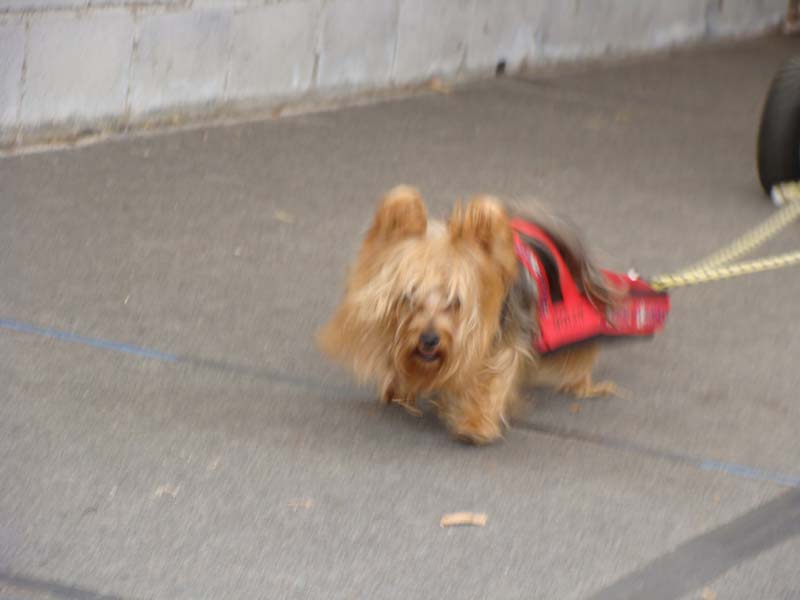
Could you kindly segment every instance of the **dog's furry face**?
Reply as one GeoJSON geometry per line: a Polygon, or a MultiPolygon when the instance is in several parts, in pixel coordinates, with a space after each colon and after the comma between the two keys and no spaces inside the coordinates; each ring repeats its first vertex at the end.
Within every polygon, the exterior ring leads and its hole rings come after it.
{"type": "Polygon", "coordinates": [[[346,360],[362,379],[379,379],[383,387],[398,386],[409,392],[456,387],[462,376],[484,367],[485,358],[498,337],[504,303],[518,272],[512,235],[504,209],[492,198],[473,199],[464,211],[457,206],[447,224],[428,220],[422,199],[413,188],[401,187],[391,191],[381,204],[351,274],[346,295],[336,315],[320,336],[322,347],[330,354],[346,360]]]}
{"type": "Polygon", "coordinates": [[[393,278],[396,287],[391,293],[393,300],[387,325],[396,332],[392,349],[394,366],[413,387],[423,389],[438,387],[452,380],[461,369],[469,367],[484,351],[500,324],[500,314],[508,283],[496,256],[489,252],[473,239],[465,239],[461,214],[456,214],[446,230],[438,224],[431,227],[425,238],[401,244],[386,253],[384,265],[388,266],[387,275],[393,278]]]}

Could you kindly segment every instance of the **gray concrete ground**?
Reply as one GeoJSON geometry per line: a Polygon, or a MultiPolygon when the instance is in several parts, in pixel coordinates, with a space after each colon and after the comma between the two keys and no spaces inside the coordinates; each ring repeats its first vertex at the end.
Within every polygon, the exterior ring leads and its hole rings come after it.
{"type": "MultiPolygon", "coordinates": [[[[772,213],[754,173],[754,145],[760,104],[776,66],[800,49],[794,39],[770,38],[631,63],[489,82],[457,91],[322,114],[98,144],[80,149],[0,159],[0,458],[0,598],[695,598],[800,599],[800,449],[797,363],[800,277],[792,270],[675,292],[670,325],[655,341],[609,346],[598,371],[630,390],[632,398],[583,401],[536,391],[502,444],[478,450],[452,442],[431,415],[420,420],[378,405],[370,391],[353,389],[346,375],[317,356],[311,337],[339,297],[344,270],[381,191],[398,182],[413,182],[427,194],[432,212],[443,214],[456,198],[487,190],[523,203],[535,196],[579,223],[608,266],[650,273],[685,265],[772,213]],[[486,512],[484,528],[439,529],[442,514],[462,510],[486,512]]],[[[796,226],[769,249],[797,246],[796,226]]]]}

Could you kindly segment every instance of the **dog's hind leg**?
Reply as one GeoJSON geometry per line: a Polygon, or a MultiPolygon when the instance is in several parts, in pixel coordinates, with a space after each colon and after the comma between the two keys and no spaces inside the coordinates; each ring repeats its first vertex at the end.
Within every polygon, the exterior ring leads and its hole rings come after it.
{"type": "Polygon", "coordinates": [[[580,380],[564,384],[559,387],[558,391],[572,394],[578,398],[590,398],[610,396],[622,397],[625,393],[614,382],[610,381],[594,382],[590,373],[586,373],[580,380]]]}
{"type": "Polygon", "coordinates": [[[619,388],[615,383],[610,381],[593,382],[592,374],[599,352],[599,346],[595,342],[577,347],[565,349],[553,355],[541,357],[536,363],[531,372],[529,380],[532,385],[552,387],[560,392],[568,393],[580,398],[611,396],[625,397],[627,393],[619,388]]]}

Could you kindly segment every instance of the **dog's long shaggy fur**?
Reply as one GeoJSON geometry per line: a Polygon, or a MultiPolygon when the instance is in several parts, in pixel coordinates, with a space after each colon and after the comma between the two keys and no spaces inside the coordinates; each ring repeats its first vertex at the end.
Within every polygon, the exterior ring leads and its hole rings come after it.
{"type": "MultiPolygon", "coordinates": [[[[424,202],[416,189],[403,185],[390,190],[381,203],[348,278],[345,295],[330,322],[319,332],[318,341],[323,351],[347,365],[361,382],[377,382],[383,402],[396,401],[415,413],[418,394],[435,391],[438,412],[450,430],[462,440],[483,444],[499,438],[522,382],[552,385],[584,396],[611,391],[610,384],[594,385],[590,377],[597,349],[590,347],[566,351],[552,359],[541,359],[533,354],[532,342],[536,333],[537,289],[526,270],[518,265],[507,211],[497,199],[486,196],[475,198],[464,209],[457,205],[446,224],[428,219],[424,202]]],[[[549,232],[586,295],[601,306],[613,301],[613,293],[588,259],[576,236],[543,215],[532,218],[549,232]]]]}

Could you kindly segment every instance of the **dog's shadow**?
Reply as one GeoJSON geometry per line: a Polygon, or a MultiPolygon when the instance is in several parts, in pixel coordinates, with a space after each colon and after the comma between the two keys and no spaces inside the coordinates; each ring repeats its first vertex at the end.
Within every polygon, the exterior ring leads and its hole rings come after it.
{"type": "Polygon", "coordinates": [[[608,406],[619,401],[628,401],[634,399],[634,392],[626,387],[619,386],[614,382],[625,378],[610,372],[608,380],[604,377],[602,383],[609,383],[615,387],[615,391],[589,396],[577,396],[568,392],[561,391],[548,387],[540,387],[526,386],[519,391],[520,400],[514,408],[513,418],[519,419],[533,414],[544,415],[561,415],[567,412],[574,414],[589,406],[608,406]]]}
{"type": "MultiPolygon", "coordinates": [[[[611,401],[614,397],[580,398],[548,388],[531,387],[520,390],[519,400],[512,408],[509,416],[512,429],[515,423],[526,422],[536,415],[543,416],[547,415],[555,416],[574,411],[576,404],[601,403],[611,401]]],[[[423,433],[441,432],[443,425],[435,404],[436,399],[434,395],[421,397],[418,403],[420,414],[412,414],[401,405],[396,403],[384,404],[377,401],[368,403],[359,403],[360,408],[368,411],[384,424],[400,425],[404,427],[411,427],[423,433]]]]}
{"type": "MultiPolygon", "coordinates": [[[[519,391],[519,400],[512,408],[512,418],[524,417],[534,411],[545,413],[562,413],[570,409],[574,404],[599,403],[609,402],[619,398],[614,395],[606,395],[594,397],[577,397],[566,392],[560,392],[551,388],[543,387],[525,387],[519,391]]],[[[422,423],[427,428],[433,429],[441,426],[435,403],[435,395],[420,397],[418,405],[420,415],[412,414],[401,405],[396,403],[384,404],[377,401],[371,404],[372,410],[396,421],[399,419],[406,424],[422,423]]]]}
{"type": "Polygon", "coordinates": [[[550,388],[538,387],[528,387],[520,390],[520,401],[516,407],[517,412],[522,413],[527,415],[534,411],[545,413],[560,413],[568,410],[571,404],[608,399],[606,398],[579,398],[564,392],[560,392],[550,388]]]}

